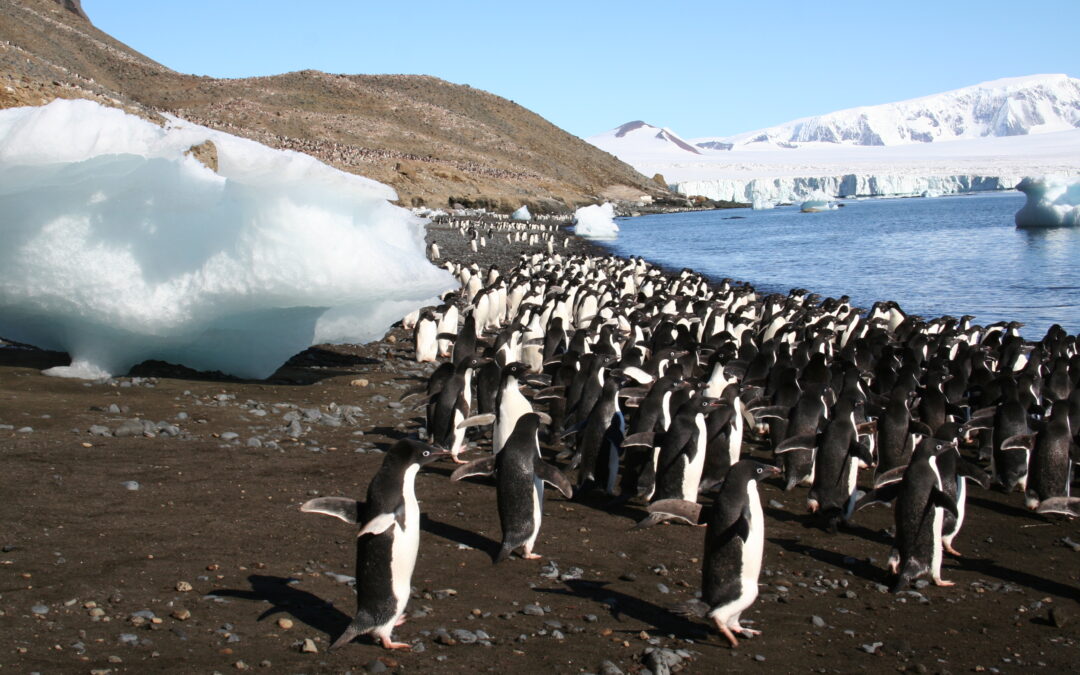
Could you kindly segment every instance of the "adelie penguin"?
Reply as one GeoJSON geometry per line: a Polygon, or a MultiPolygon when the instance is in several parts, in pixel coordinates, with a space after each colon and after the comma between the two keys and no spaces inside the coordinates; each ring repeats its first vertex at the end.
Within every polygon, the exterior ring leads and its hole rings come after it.
{"type": "Polygon", "coordinates": [[[421,466],[445,456],[446,452],[415,440],[401,440],[386,453],[382,464],[369,484],[365,502],[343,497],[323,497],[310,500],[301,506],[301,511],[329,515],[360,526],[357,538],[356,573],[357,612],[353,620],[342,635],[331,646],[331,650],[340,647],[360,635],[370,634],[388,649],[410,648],[409,644],[392,641],[391,634],[394,628],[404,622],[404,611],[410,596],[411,579],[418,551],[420,531],[420,513],[414,490],[415,478],[421,466]]]}
{"type": "Polygon", "coordinates": [[[857,505],[859,509],[873,503],[896,501],[894,513],[896,529],[894,548],[889,560],[889,569],[895,576],[891,590],[896,593],[929,572],[935,585],[951,586],[954,582],[944,580],[941,575],[943,548],[942,536],[945,510],[959,518],[959,513],[955,500],[944,491],[941,472],[938,463],[939,455],[952,450],[952,444],[936,439],[924,439],[915,449],[910,463],[879,476],[876,488],[860,499],[857,505]]]}
{"type": "Polygon", "coordinates": [[[554,486],[568,499],[572,496],[572,487],[569,481],[557,468],[541,459],[538,435],[541,416],[536,413],[527,413],[519,417],[513,430],[498,454],[475,460],[458,468],[451,476],[454,481],[477,475],[495,475],[498,512],[502,531],[502,545],[494,560],[497,563],[507,558],[516,549],[521,548],[523,559],[536,559],[540,557],[532,551],[542,522],[543,486],[545,482],[554,486]]]}
{"type": "Polygon", "coordinates": [[[758,594],[758,581],[762,565],[765,522],[757,485],[763,479],[780,475],[780,468],[743,458],[730,469],[711,508],[706,513],[699,504],[680,500],[661,500],[649,506],[650,513],[659,513],[697,523],[704,514],[707,523],[702,570],[702,598],[681,606],[682,613],[710,618],[733,647],[738,647],[737,633],[747,638],[761,632],[743,627],[740,622],[741,615],[754,601],[758,594]]]}

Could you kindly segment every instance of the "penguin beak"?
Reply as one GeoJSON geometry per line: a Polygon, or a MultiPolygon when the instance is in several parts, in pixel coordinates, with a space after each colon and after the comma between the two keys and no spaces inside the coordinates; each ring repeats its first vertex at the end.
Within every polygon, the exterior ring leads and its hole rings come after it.
{"type": "Polygon", "coordinates": [[[419,462],[421,466],[426,465],[451,455],[450,451],[438,449],[433,447],[419,462]]]}

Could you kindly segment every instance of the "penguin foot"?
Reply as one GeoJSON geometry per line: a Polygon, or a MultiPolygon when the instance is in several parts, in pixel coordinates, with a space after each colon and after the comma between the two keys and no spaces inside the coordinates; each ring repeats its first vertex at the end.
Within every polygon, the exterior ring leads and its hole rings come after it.
{"type": "Polygon", "coordinates": [[[541,555],[530,552],[524,552],[521,554],[523,559],[530,560],[535,560],[543,558],[541,555]]]}
{"type": "Polygon", "coordinates": [[[934,584],[941,587],[946,587],[955,586],[955,582],[938,578],[933,580],[934,584]]]}
{"type": "Polygon", "coordinates": [[[407,620],[407,615],[403,614],[396,620],[395,625],[393,626],[398,627],[404,624],[407,620]]]}
{"type": "Polygon", "coordinates": [[[394,650],[401,649],[406,649],[411,650],[412,646],[411,644],[400,642],[393,642],[389,636],[380,638],[383,648],[394,650]]]}
{"type": "Polygon", "coordinates": [[[739,644],[738,640],[729,628],[725,625],[721,625],[718,621],[717,626],[720,631],[729,642],[732,648],[737,648],[739,644]]]}
{"type": "Polygon", "coordinates": [[[459,464],[467,464],[468,462],[459,458],[455,456],[452,456],[451,459],[454,463],[459,464]]]}
{"type": "Polygon", "coordinates": [[[963,554],[951,546],[951,544],[944,544],[943,547],[944,551],[955,557],[963,557],[963,554]]]}

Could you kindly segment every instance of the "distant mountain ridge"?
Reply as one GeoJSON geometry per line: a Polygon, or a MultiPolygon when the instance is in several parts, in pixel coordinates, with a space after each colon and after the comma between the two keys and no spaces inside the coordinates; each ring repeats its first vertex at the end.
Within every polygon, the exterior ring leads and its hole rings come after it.
{"type": "Polygon", "coordinates": [[[54,98],[87,98],[159,121],[162,111],[278,148],[302,151],[345,171],[361,174],[392,186],[403,204],[443,208],[455,203],[509,212],[527,203],[533,213],[561,211],[607,199],[637,200],[642,195],[668,199],[673,195],[626,164],[561,129],[519,105],[488,92],[426,76],[394,75],[337,75],[308,70],[274,76],[225,80],[181,74],[148,58],[93,26],[78,0],[3,0],[0,4],[0,108],[47,103],[54,98]]]}
{"type": "Polygon", "coordinates": [[[1022,135],[1080,127],[1080,80],[1063,74],[1000,79],[942,93],[888,104],[858,107],[800,119],[772,127],[725,137],[707,137],[693,141],[699,146],[712,142],[732,144],[732,149],[754,143],[830,143],[873,146],[888,146],[909,143],[924,143],[963,139],[1022,135]]]}
{"type": "Polygon", "coordinates": [[[686,158],[690,155],[747,149],[776,148],[793,150],[810,143],[843,146],[892,146],[920,143],[937,143],[957,140],[1026,135],[1080,128],[1080,80],[1061,74],[1000,79],[946,92],[888,104],[851,108],[730,136],[697,138],[687,141],[671,130],[636,121],[588,138],[589,142],[632,163],[635,156],[667,154],[671,159],[686,158]]]}

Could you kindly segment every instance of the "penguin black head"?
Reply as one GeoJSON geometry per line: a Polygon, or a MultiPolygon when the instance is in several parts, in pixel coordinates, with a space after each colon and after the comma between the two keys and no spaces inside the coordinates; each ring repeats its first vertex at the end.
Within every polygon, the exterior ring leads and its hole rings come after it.
{"type": "Polygon", "coordinates": [[[387,453],[385,461],[398,463],[404,467],[416,464],[422,466],[450,455],[449,452],[423,442],[411,439],[403,439],[396,442],[387,453]]]}

